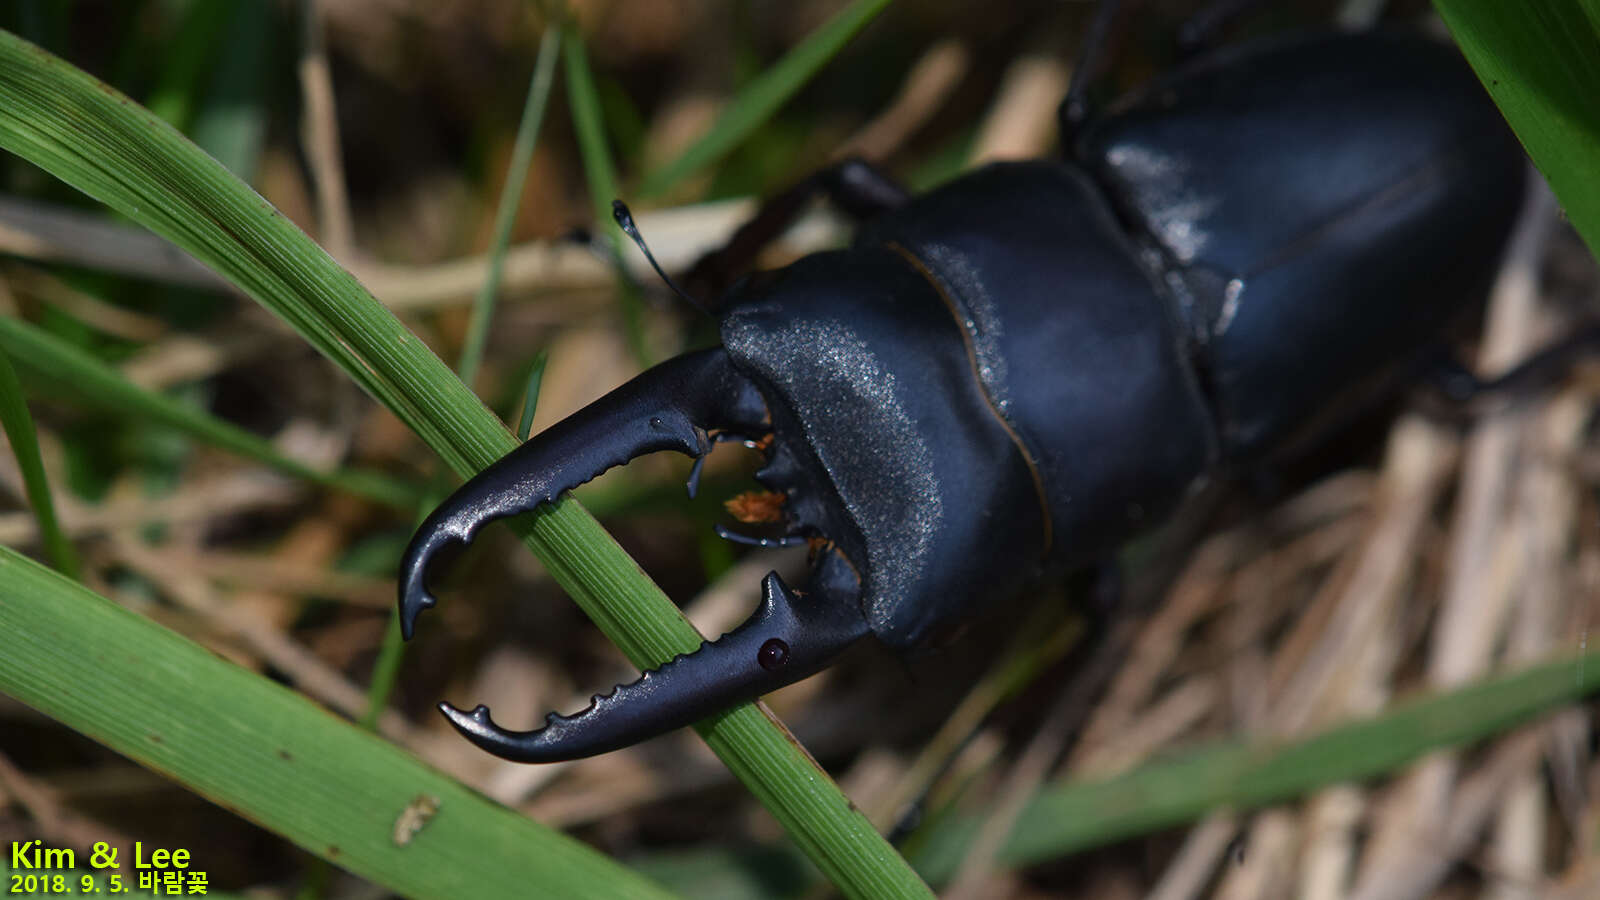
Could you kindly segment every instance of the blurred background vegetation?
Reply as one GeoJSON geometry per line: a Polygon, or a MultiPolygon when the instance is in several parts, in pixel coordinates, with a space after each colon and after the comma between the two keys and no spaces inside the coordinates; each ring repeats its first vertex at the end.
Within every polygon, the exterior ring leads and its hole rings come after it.
{"type": "MultiPolygon", "coordinates": [[[[0,313],[160,394],[263,439],[260,446],[196,439],[58,369],[17,358],[64,529],[93,589],[378,730],[460,780],[692,895],[806,895],[816,875],[786,848],[778,828],[688,732],[575,765],[524,767],[497,762],[460,741],[430,710],[436,699],[487,703],[513,728],[631,676],[628,665],[507,534],[486,533],[454,568],[447,599],[391,671],[393,570],[419,513],[451,484],[429,449],[300,338],[215,278],[26,162],[0,156],[0,313]],[[293,465],[355,474],[320,482],[280,474],[293,465]]],[[[1174,748],[1245,732],[1287,737],[1378,709],[1387,697],[1427,684],[1435,596],[1447,590],[1464,507],[1455,498],[1463,429],[1413,420],[1362,435],[1280,505],[1235,503],[1140,549],[1131,587],[1154,618],[1072,614],[1060,599],[1082,585],[1042,585],[1039,604],[998,611],[946,657],[903,663],[870,649],[769,701],[876,824],[900,832],[1037,787],[1050,770],[1109,774],[1174,748]],[[1078,681],[1110,691],[1058,696],[1078,681]]],[[[547,17],[520,0],[127,1],[22,0],[0,7],[0,24],[112,84],[182,131],[321,243],[453,366],[462,354],[547,17]]],[[[867,156],[921,189],[987,160],[1053,152],[1056,110],[1090,5],[1046,0],[895,2],[724,156],[664,186],[654,177],[717,124],[730,99],[848,5],[841,1],[573,0],[621,195],[668,268],[680,271],[722,240],[767,195],[846,152],[867,156]]],[[[557,74],[517,206],[492,326],[472,387],[507,423],[519,423],[535,385],[537,431],[659,360],[715,339],[712,326],[658,285],[629,247],[622,288],[610,268],[609,224],[595,225],[594,164],[583,160],[566,75],[557,74]]],[[[383,892],[0,696],[0,842],[43,836],[64,844],[110,834],[190,849],[219,887],[264,896],[379,896],[383,892]]],[[[968,896],[1134,896],[1175,883],[1225,896],[1272,896],[1284,884],[1311,885],[1330,854],[1352,868],[1366,837],[1402,827],[1397,816],[1351,788],[1249,820],[1224,815],[1014,874],[983,859],[962,869],[968,896]],[[1266,873],[1244,862],[1291,860],[1266,873]]],[[[743,619],[768,568],[798,569],[794,554],[745,553],[711,534],[725,499],[749,487],[754,454],[718,451],[696,501],[682,496],[687,461],[647,459],[589,485],[578,495],[708,635],[743,619]]],[[[1517,418],[1524,447],[1501,466],[1569,505],[1551,513],[1557,602],[1537,651],[1502,609],[1477,640],[1521,661],[1577,643],[1600,582],[1592,378],[1517,418]]],[[[1495,775],[1492,808],[1526,775],[1542,803],[1501,828],[1548,837],[1503,866],[1546,884],[1593,884],[1593,767],[1587,714],[1574,710],[1527,748],[1509,738],[1466,761],[1454,797],[1495,775]]],[[[1593,266],[1550,209],[1531,259],[1549,309],[1524,314],[1537,335],[1593,310],[1593,266]]],[[[1112,84],[1135,84],[1173,62],[1173,35],[1194,4],[1150,2],[1120,41],[1112,84]]],[[[1421,889],[1461,897],[1500,884],[1492,858],[1504,844],[1463,840],[1421,889]]],[[[10,455],[0,467],[0,543],[45,556],[10,455]]],[[[1275,5],[1227,34],[1227,38],[1368,13],[1369,3],[1275,5]]],[[[762,260],[767,265],[845,239],[842,224],[818,210],[762,260]]],[[[1386,15],[1415,24],[1427,8],[1395,2],[1386,15]]],[[[935,830],[922,829],[906,847],[938,846],[935,830]]],[[[951,878],[960,859],[922,860],[951,878]]],[[[1496,578],[1525,585],[1538,579],[1517,568],[1496,578]]],[[[1380,882],[1394,860],[1362,860],[1380,882]]],[[[1494,542],[1537,541],[1511,529],[1494,542]]]]}

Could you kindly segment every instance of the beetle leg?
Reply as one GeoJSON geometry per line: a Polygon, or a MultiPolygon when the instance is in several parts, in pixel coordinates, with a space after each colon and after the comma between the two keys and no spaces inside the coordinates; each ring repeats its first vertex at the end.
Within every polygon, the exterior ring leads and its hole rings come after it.
{"type": "Polygon", "coordinates": [[[1500,374],[1482,379],[1457,358],[1447,357],[1433,361],[1428,381],[1446,402],[1459,406],[1466,406],[1492,396],[1515,397],[1544,387],[1566,376],[1575,364],[1600,352],[1600,323],[1593,323],[1533,353],[1500,374]]]}
{"type": "Polygon", "coordinates": [[[755,261],[758,254],[788,228],[816,197],[824,196],[851,218],[862,222],[907,203],[911,194],[888,175],[860,157],[849,157],[818,170],[781,193],[764,202],[755,216],[738,229],[725,246],[702,257],[682,279],[691,289],[705,296],[717,296],[755,261]]]}
{"type": "Polygon", "coordinates": [[[1180,27],[1177,38],[1179,50],[1187,56],[1192,56],[1213,48],[1218,44],[1223,31],[1234,22],[1261,5],[1261,0],[1212,0],[1191,16],[1180,27]]]}
{"type": "Polygon", "coordinates": [[[409,640],[417,613],[437,603],[425,584],[428,567],[436,552],[451,542],[468,543],[483,523],[530,511],[617,465],[652,451],[673,450],[700,458],[712,447],[707,430],[716,427],[751,432],[764,428],[765,406],[753,384],[734,369],[723,349],[717,348],[675,358],[646,372],[592,404],[537,435],[463,485],[424,521],[404,554],[401,565],[400,604],[402,633],[409,640]]]}
{"type": "Polygon", "coordinates": [[[768,549],[783,548],[797,546],[808,543],[808,539],[804,535],[796,534],[788,534],[774,538],[753,536],[733,531],[719,523],[714,526],[714,531],[719,538],[734,543],[768,549]]]}
{"type": "Polygon", "coordinates": [[[1107,43],[1113,26],[1123,5],[1119,0],[1100,0],[1090,19],[1073,65],[1068,91],[1059,108],[1058,116],[1062,130],[1062,147],[1072,148],[1091,112],[1088,101],[1088,92],[1092,83],[1100,77],[1108,50],[1107,43]]]}
{"type": "MultiPolygon", "coordinates": [[[[700,479],[707,454],[702,454],[696,458],[686,483],[688,497],[692,500],[697,497],[700,479]]],[[[709,433],[709,438],[713,444],[729,442],[742,442],[748,444],[752,443],[749,438],[741,434],[726,430],[709,433]]]]}
{"type": "Polygon", "coordinates": [[[594,697],[587,708],[571,716],[549,713],[542,728],[524,732],[510,731],[494,723],[486,706],[464,711],[443,702],[439,708],[462,734],[487,752],[517,762],[549,762],[583,757],[618,749],[687,725],[818,672],[870,631],[859,607],[860,588],[853,570],[832,550],[818,559],[809,591],[798,594],[772,572],[763,580],[761,604],[750,618],[733,631],[642,675],[638,680],[594,697]]]}

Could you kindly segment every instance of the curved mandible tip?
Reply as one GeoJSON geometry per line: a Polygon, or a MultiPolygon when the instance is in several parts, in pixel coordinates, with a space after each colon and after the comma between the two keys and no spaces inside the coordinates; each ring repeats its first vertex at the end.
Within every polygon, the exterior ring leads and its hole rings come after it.
{"type": "Polygon", "coordinates": [[[400,571],[399,604],[403,637],[412,637],[416,615],[438,602],[426,587],[427,570],[435,554],[449,542],[468,543],[480,527],[489,521],[529,511],[554,500],[561,494],[634,457],[660,450],[675,450],[698,458],[709,450],[708,428],[760,429],[766,410],[754,385],[736,371],[721,347],[682,356],[658,365],[523,444],[464,484],[422,523],[403,555],[400,571]]]}
{"type": "Polygon", "coordinates": [[[828,563],[819,564],[813,590],[798,596],[773,572],[763,582],[763,601],[754,614],[734,631],[687,654],[683,654],[606,695],[595,695],[587,709],[571,716],[549,713],[542,728],[525,732],[509,731],[494,723],[487,708],[480,705],[468,713],[443,702],[438,708],[463,735],[486,751],[515,762],[547,762],[574,759],[611,751],[692,723],[820,671],[843,650],[870,632],[859,606],[859,587],[839,559],[838,572],[828,563]]]}

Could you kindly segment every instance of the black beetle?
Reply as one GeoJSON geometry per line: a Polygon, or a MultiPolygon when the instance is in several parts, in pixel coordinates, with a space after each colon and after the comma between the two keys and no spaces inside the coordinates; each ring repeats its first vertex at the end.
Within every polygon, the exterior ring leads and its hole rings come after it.
{"type": "Polygon", "coordinates": [[[1411,36],[1370,33],[1283,36],[1204,56],[1096,116],[1079,119],[1066,103],[1067,158],[993,165],[911,199],[861,165],[840,166],[818,181],[867,220],[851,246],[742,279],[720,303],[721,345],[661,364],[533,439],[464,485],[424,522],[402,560],[400,601],[404,634],[433,599],[423,583],[432,554],[494,519],[528,511],[635,455],[670,449],[701,458],[718,437],[771,438],[759,482],[784,496],[782,518],[788,534],[814,539],[811,583],[799,592],[769,574],[758,611],[738,629],[533,732],[506,732],[480,707],[470,713],[440,704],[456,727],[486,750],[514,761],[551,761],[605,752],[683,725],[812,674],[868,633],[902,653],[926,646],[1043,573],[1107,558],[1122,542],[1166,516],[1205,481],[1260,467],[1402,380],[1488,284],[1521,197],[1526,163],[1518,145],[1454,48],[1411,36]]]}

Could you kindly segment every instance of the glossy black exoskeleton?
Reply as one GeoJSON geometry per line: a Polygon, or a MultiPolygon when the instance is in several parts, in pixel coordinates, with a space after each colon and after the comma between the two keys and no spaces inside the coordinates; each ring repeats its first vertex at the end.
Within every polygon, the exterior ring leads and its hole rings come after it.
{"type": "Polygon", "coordinates": [[[913,651],[1014,594],[1039,574],[1109,557],[1118,545],[1166,516],[1204,481],[1263,464],[1372,395],[1393,387],[1488,284],[1522,194],[1525,159],[1494,107],[1452,47],[1413,37],[1375,33],[1281,37],[1206,56],[1071,129],[1066,158],[989,166],[913,199],[859,167],[838,167],[828,177],[866,221],[849,249],[819,253],[739,282],[718,305],[722,345],[665,362],[531,440],[463,486],[423,523],[401,565],[403,631],[434,601],[424,585],[429,559],[446,543],[469,540],[484,522],[533,509],[611,467],[657,449],[703,456],[718,436],[773,437],[758,481],[783,495],[787,532],[818,539],[810,585],[798,592],[769,575],[759,610],[741,628],[534,732],[505,732],[478,710],[443,710],[479,746],[512,760],[549,761],[608,751],[685,724],[819,671],[848,645],[869,634],[898,651],[913,651]]]}

